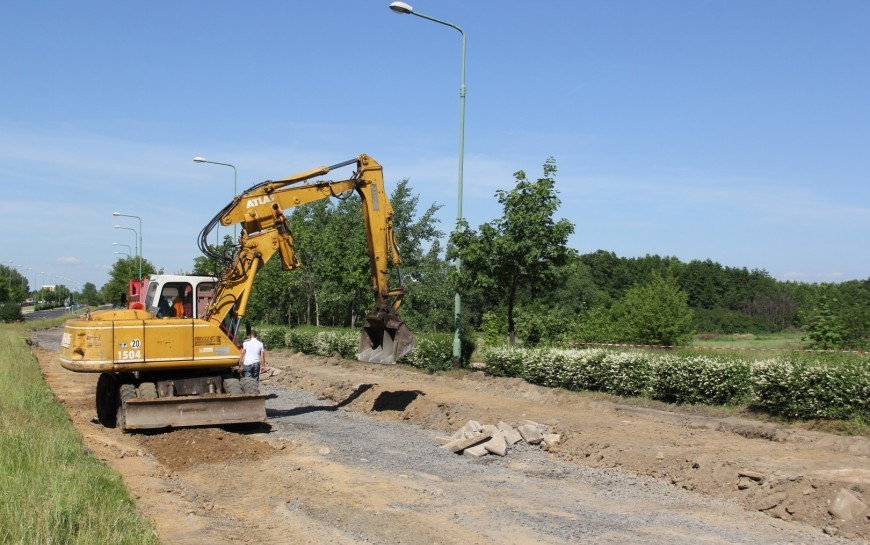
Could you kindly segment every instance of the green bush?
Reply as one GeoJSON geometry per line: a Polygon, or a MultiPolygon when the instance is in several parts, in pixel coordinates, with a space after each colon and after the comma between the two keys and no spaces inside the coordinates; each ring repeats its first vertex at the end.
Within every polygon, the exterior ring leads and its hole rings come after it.
{"type": "Polygon", "coordinates": [[[673,403],[685,403],[726,404],[746,400],[752,393],[749,379],[750,363],[741,359],[725,358],[714,358],[703,355],[664,355],[655,359],[650,369],[650,396],[655,399],[673,403]]]}
{"type": "Polygon", "coordinates": [[[359,347],[360,335],[358,330],[323,330],[316,332],[311,343],[314,354],[322,356],[330,356],[337,351],[343,358],[351,359],[355,359],[359,347]]]}
{"type": "Polygon", "coordinates": [[[418,368],[434,371],[441,370],[447,370],[452,368],[452,348],[454,335],[446,333],[431,333],[417,335],[414,349],[411,350],[406,356],[402,358],[401,362],[418,368]]]}
{"type": "Polygon", "coordinates": [[[777,358],[754,363],[751,368],[750,380],[758,403],[772,413],[794,418],[826,418],[841,419],[858,418],[866,420],[870,417],[870,374],[868,370],[870,359],[866,356],[819,359],[811,355],[792,353],[777,358]]]}
{"type": "Polygon", "coordinates": [[[614,395],[625,396],[641,396],[647,393],[649,386],[651,362],[650,353],[634,349],[633,351],[609,351],[603,359],[601,363],[599,379],[601,390],[614,395]]]}
{"type": "Polygon", "coordinates": [[[7,323],[24,321],[24,317],[20,306],[15,303],[4,303],[0,305],[0,321],[7,323]]]}
{"type": "Polygon", "coordinates": [[[528,355],[531,350],[508,346],[497,346],[483,349],[483,356],[486,363],[486,372],[494,376],[525,377],[525,361],[528,355]]]}
{"type": "Polygon", "coordinates": [[[284,345],[293,351],[308,354],[315,354],[314,341],[318,329],[316,327],[306,326],[298,326],[285,331],[284,345]]]}
{"type": "Polygon", "coordinates": [[[257,336],[267,349],[283,348],[285,346],[284,339],[287,329],[286,327],[276,326],[264,326],[266,325],[254,328],[257,332],[257,336]]]}
{"type": "Polygon", "coordinates": [[[652,355],[646,351],[637,350],[621,351],[600,349],[560,350],[514,348],[504,346],[487,348],[482,352],[490,375],[520,377],[539,385],[577,390],[601,391],[622,396],[643,396],[674,403],[701,403],[715,405],[742,403],[755,396],[758,404],[775,414],[803,418],[870,419],[870,375],[867,371],[870,358],[865,355],[818,358],[797,353],[757,362],[737,358],[673,353],[652,355]]]}

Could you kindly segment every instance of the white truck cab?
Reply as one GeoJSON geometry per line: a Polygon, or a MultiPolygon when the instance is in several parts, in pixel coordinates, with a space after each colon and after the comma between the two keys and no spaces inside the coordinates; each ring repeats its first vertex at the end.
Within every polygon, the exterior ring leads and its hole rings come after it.
{"type": "Polygon", "coordinates": [[[214,296],[217,278],[206,276],[165,275],[154,275],[142,281],[142,290],[145,294],[144,310],[159,318],[170,317],[177,317],[173,308],[173,302],[178,298],[182,299],[184,307],[183,317],[192,318],[202,318],[214,296]]]}

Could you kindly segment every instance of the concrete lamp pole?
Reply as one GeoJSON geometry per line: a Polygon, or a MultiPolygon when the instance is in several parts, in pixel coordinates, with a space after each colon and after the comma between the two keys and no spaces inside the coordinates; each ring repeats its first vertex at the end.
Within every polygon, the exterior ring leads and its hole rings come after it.
{"type": "MultiPolygon", "coordinates": [[[[461,34],[461,81],[459,93],[460,99],[459,138],[458,198],[457,209],[457,226],[462,219],[464,148],[465,103],[466,91],[466,35],[463,29],[454,24],[426,15],[414,11],[412,6],[404,2],[392,2],[388,7],[393,11],[400,14],[409,14],[447,26],[456,30],[461,34]]],[[[452,359],[454,368],[458,368],[461,364],[461,345],[460,336],[461,314],[461,298],[459,292],[455,293],[454,317],[455,335],[454,335],[452,359]]],[[[457,271],[461,270],[461,259],[457,257],[456,264],[457,271]]]]}
{"type": "MultiPolygon", "coordinates": [[[[208,160],[201,156],[193,157],[193,161],[197,163],[205,163],[231,167],[234,172],[234,185],[233,196],[234,200],[238,194],[237,187],[237,170],[235,166],[231,164],[212,161],[208,160]]],[[[234,234],[233,239],[234,243],[237,236],[237,228],[234,224],[234,234]]]]}
{"type": "MultiPolygon", "coordinates": [[[[139,271],[139,275],[138,280],[141,281],[142,279],[142,255],[143,251],[142,242],[142,222],[141,217],[133,215],[122,214],[118,212],[113,212],[112,215],[118,217],[129,217],[137,219],[139,222],[138,239],[139,271]]],[[[115,226],[115,228],[123,228],[119,226],[115,226]]]]}

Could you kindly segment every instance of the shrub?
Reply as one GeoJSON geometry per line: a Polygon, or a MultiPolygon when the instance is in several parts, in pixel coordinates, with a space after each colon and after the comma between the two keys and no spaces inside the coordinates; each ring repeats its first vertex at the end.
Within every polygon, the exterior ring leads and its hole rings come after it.
{"type": "Polygon", "coordinates": [[[666,355],[656,358],[651,367],[650,386],[650,396],[654,399],[675,403],[685,403],[726,404],[744,400],[751,395],[751,387],[749,379],[750,364],[745,360],[713,358],[702,355],[666,355]]]}
{"type": "Polygon", "coordinates": [[[611,351],[606,354],[601,363],[599,377],[601,390],[614,395],[627,396],[642,396],[648,391],[650,372],[650,357],[647,352],[639,351],[611,351]]]}
{"type": "Polygon", "coordinates": [[[445,333],[432,333],[430,334],[422,334],[417,336],[415,346],[401,361],[411,366],[432,371],[452,369],[453,335],[445,333]]]}
{"type": "Polygon", "coordinates": [[[253,328],[257,331],[257,336],[267,349],[284,348],[284,339],[287,328],[278,326],[262,326],[253,328]]]}
{"type": "Polygon", "coordinates": [[[525,368],[524,363],[529,350],[508,346],[498,346],[484,349],[483,355],[486,362],[486,373],[496,376],[502,376],[525,377],[525,368]]]}
{"type": "Polygon", "coordinates": [[[795,418],[823,418],[846,419],[856,417],[867,419],[870,415],[870,375],[867,371],[870,358],[865,356],[855,357],[818,359],[812,356],[793,353],[777,358],[754,363],[751,368],[750,378],[758,403],[772,413],[795,418]]]}
{"type": "Polygon", "coordinates": [[[343,358],[351,359],[355,359],[359,346],[359,332],[356,330],[322,330],[316,332],[311,343],[314,354],[322,356],[330,356],[337,351],[343,358]]]}
{"type": "Polygon", "coordinates": [[[24,321],[24,317],[20,306],[15,303],[5,303],[0,305],[0,321],[7,323],[24,321]]]}
{"type": "Polygon", "coordinates": [[[318,328],[307,326],[301,326],[287,330],[284,339],[284,345],[294,351],[309,354],[313,354],[315,349],[314,346],[314,341],[318,328]]]}

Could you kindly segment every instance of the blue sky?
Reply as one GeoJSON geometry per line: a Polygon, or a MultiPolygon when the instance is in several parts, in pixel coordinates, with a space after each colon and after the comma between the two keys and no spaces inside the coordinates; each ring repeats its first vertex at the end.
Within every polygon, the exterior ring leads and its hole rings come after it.
{"type": "MultiPolygon", "coordinates": [[[[464,214],[474,228],[501,215],[494,191],[512,187],[516,170],[536,179],[546,158],[555,157],[562,215],[577,226],[569,244],[582,253],[603,249],[625,256],[672,255],[684,261],[708,258],[728,266],[766,269],[777,279],[816,282],[870,277],[870,3],[863,0],[827,2],[793,0],[550,2],[428,0],[409,3],[419,12],[455,23],[467,31],[467,91],[465,145],[464,214]]],[[[6,233],[0,240],[0,261],[13,261],[32,283],[105,283],[117,243],[133,245],[134,232],[112,229],[115,224],[138,228],[136,220],[112,217],[112,211],[142,216],[144,256],[168,273],[191,270],[199,230],[232,196],[232,169],[192,162],[194,155],[237,165],[239,188],[367,153],[383,164],[389,189],[405,177],[420,196],[421,208],[440,202],[442,230],[452,229],[456,218],[461,40],[457,31],[417,17],[390,12],[387,0],[336,0],[332,2],[83,2],[5,2],[0,25],[0,208],[6,233]]]]}

